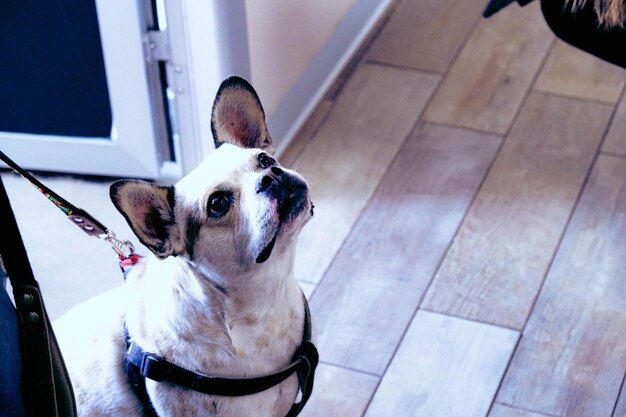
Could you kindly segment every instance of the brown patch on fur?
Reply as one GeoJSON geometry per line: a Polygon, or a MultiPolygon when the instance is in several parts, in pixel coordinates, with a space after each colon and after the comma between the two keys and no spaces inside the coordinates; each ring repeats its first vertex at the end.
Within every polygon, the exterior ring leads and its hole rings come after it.
{"type": "Polygon", "coordinates": [[[233,311],[243,311],[246,305],[246,301],[245,298],[237,297],[232,297],[232,305],[233,311]]]}
{"type": "Polygon", "coordinates": [[[186,342],[191,342],[194,340],[194,336],[192,333],[188,332],[181,332],[179,335],[180,339],[186,342]]]}
{"type": "Polygon", "coordinates": [[[174,350],[170,347],[162,347],[160,351],[160,356],[161,356],[171,361],[174,356],[174,350]]]}
{"type": "Polygon", "coordinates": [[[270,341],[268,336],[267,335],[263,335],[258,338],[257,339],[255,343],[256,347],[260,349],[264,349],[268,347],[270,345],[270,341]]]}
{"type": "Polygon", "coordinates": [[[253,326],[257,324],[258,322],[258,321],[257,317],[251,314],[249,314],[244,317],[244,324],[248,326],[253,326]]]}
{"type": "MultiPolygon", "coordinates": [[[[597,16],[599,26],[606,28],[617,27],[624,27],[626,15],[626,2],[623,0],[593,0],[594,10],[597,16]]],[[[572,11],[575,12],[583,8],[589,4],[591,0],[567,0],[572,11]]]]}

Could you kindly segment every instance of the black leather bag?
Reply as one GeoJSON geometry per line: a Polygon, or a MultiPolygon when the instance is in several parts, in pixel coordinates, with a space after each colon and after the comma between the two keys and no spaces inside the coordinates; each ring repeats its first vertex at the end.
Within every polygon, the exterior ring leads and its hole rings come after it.
{"type": "Polygon", "coordinates": [[[20,233],[3,184],[0,178],[0,219],[2,226],[2,233],[0,237],[0,252],[6,272],[10,280],[16,304],[20,341],[20,347],[22,362],[22,394],[27,416],[32,417],[73,417],[77,415],[74,395],[70,379],[46,311],[40,289],[31,269],[20,233]]]}

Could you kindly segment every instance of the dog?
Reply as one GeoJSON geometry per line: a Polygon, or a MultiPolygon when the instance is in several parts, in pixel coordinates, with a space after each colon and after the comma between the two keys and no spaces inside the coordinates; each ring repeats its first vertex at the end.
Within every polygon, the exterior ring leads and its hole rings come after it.
{"type": "Polygon", "coordinates": [[[125,218],[135,234],[152,253],[130,269],[124,285],[81,304],[56,321],[54,326],[74,388],[80,416],[145,416],[150,408],[160,417],[266,417],[283,417],[289,412],[298,394],[299,382],[295,373],[276,386],[252,395],[230,397],[201,393],[164,381],[145,380],[145,390],[151,404],[143,404],[125,373],[123,364],[127,345],[125,336],[144,350],[190,371],[206,375],[236,378],[261,376],[274,373],[290,364],[297,348],[301,345],[308,308],[293,273],[296,237],[314,213],[309,188],[304,178],[295,172],[282,167],[273,156],[274,147],[266,125],[263,108],[253,87],[242,78],[232,77],[222,82],[214,102],[211,123],[216,149],[193,171],[172,187],[163,187],[139,180],[115,181],[110,190],[112,202],[125,218]]]}

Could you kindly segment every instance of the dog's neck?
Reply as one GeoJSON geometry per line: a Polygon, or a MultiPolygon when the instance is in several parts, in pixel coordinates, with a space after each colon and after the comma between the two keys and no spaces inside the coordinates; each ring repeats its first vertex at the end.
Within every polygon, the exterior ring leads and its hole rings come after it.
{"type": "Polygon", "coordinates": [[[246,271],[238,270],[230,271],[225,274],[219,274],[212,269],[184,258],[176,259],[192,272],[194,279],[201,289],[202,297],[220,298],[225,302],[226,311],[230,317],[251,311],[259,311],[278,302],[283,302],[289,289],[298,288],[294,275],[295,245],[289,245],[288,247],[271,257],[266,263],[258,265],[253,269],[246,271]],[[237,304],[232,312],[227,308],[232,304],[237,304]]]}
{"type": "MultiPolygon", "coordinates": [[[[152,295],[143,299],[135,312],[128,311],[127,319],[130,330],[139,332],[138,339],[146,339],[144,349],[160,349],[169,344],[188,343],[187,348],[207,352],[214,350],[209,361],[191,365],[201,368],[212,367],[222,362],[225,367],[233,356],[259,355],[265,349],[270,357],[278,356],[288,361],[301,340],[303,317],[303,307],[300,289],[293,275],[295,244],[285,250],[275,254],[264,264],[254,270],[236,277],[210,276],[211,271],[183,258],[170,258],[160,261],[154,258],[148,262],[144,273],[134,277],[129,277],[129,285],[140,285],[152,295]],[[151,318],[150,322],[136,328],[136,319],[141,313],[151,318]],[[279,352],[274,352],[269,346],[276,342],[279,352]]],[[[274,369],[274,363],[266,371],[274,369]]],[[[196,358],[201,359],[203,355],[199,354],[196,358]]]]}

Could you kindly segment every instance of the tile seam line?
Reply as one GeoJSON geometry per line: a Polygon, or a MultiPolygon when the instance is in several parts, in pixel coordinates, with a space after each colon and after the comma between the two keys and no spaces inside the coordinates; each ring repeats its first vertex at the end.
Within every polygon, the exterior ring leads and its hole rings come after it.
{"type": "Polygon", "coordinates": [[[428,313],[460,320],[471,323],[478,324],[495,328],[502,330],[505,330],[517,333],[519,335],[521,335],[521,331],[522,330],[496,323],[493,323],[469,317],[458,315],[452,313],[440,312],[432,309],[426,308],[419,308],[417,313],[422,312],[428,313]]]}
{"type": "MultiPolygon", "coordinates": [[[[478,196],[484,187],[486,181],[492,171],[495,164],[499,157],[512,129],[529,97],[534,86],[556,42],[556,38],[553,37],[550,45],[546,50],[540,64],[537,69],[523,97],[517,110],[512,118],[510,123],[505,133],[498,135],[501,139],[498,148],[495,153],[481,180],[458,225],[453,236],[438,263],[429,282],[420,298],[418,305],[400,341],[386,367],[383,378],[387,371],[405,337],[409,327],[413,322],[423,303],[431,289],[436,278],[445,260],[448,256],[451,248],[468,216],[471,209],[474,205],[478,196]]],[[[523,333],[523,328],[518,331],[518,336],[515,347],[512,351],[497,388],[491,401],[489,409],[490,411],[497,398],[503,382],[516,351],[522,339],[523,333]]],[[[479,23],[477,23],[468,39],[474,34],[479,23]]],[[[439,90],[445,77],[443,77],[438,87],[439,90]]],[[[458,58],[458,55],[450,66],[451,68],[458,58]]],[[[459,49],[459,55],[465,47],[465,46],[459,49]]],[[[375,396],[377,389],[372,397],[375,396]]]]}
{"type": "Polygon", "coordinates": [[[615,158],[620,159],[626,159],[626,155],[621,154],[607,151],[600,151],[600,155],[602,156],[615,158]]]}
{"type": "MultiPolygon", "coordinates": [[[[417,307],[412,315],[403,331],[398,343],[391,355],[382,375],[363,411],[360,417],[364,417],[369,409],[378,391],[386,373],[406,335],[420,307],[436,273],[440,267],[442,261],[448,253],[451,244],[458,233],[459,228],[465,219],[468,211],[474,201],[476,196],[501,149],[504,139],[500,139],[500,144],[477,190],[463,216],[450,242],[436,268],[428,284],[418,302],[417,307]]],[[[417,126],[421,123],[426,123],[424,116],[428,108],[429,108],[454,64],[458,59],[460,55],[467,45],[467,42],[476,31],[478,26],[483,18],[481,13],[475,20],[463,44],[459,46],[444,72],[441,74],[438,82],[427,102],[424,106],[410,132],[405,139],[404,143],[406,143],[417,126]]],[[[365,207],[367,207],[378,190],[382,181],[382,176],[380,181],[365,207]]],[[[401,146],[388,167],[385,176],[393,164],[397,160],[401,146]]],[[[329,266],[324,273],[320,284],[324,279],[330,267],[335,261],[338,251],[329,266]]],[[[392,14],[397,12],[397,4],[389,18],[392,19],[392,14]]],[[[363,210],[358,216],[361,217],[363,210]]],[[[342,243],[342,248],[345,241],[345,239],[342,243]]],[[[367,52],[363,57],[367,57],[367,52]]],[[[316,287],[314,293],[318,287],[316,287]]]]}
{"type": "MultiPolygon", "coordinates": [[[[322,101],[327,100],[332,103],[330,107],[322,118],[308,136],[309,138],[313,138],[318,132],[323,124],[327,121],[329,115],[337,103],[337,98],[341,93],[349,80],[353,75],[362,65],[366,63],[366,55],[374,42],[379,38],[382,31],[397,8],[400,0],[392,0],[389,8],[372,30],[371,35],[372,39],[365,39],[363,45],[361,45],[351,58],[344,66],[342,72],[350,68],[352,64],[354,67],[341,87],[337,89],[334,94],[331,94],[335,83],[340,81],[341,73],[337,76],[320,101],[316,106],[318,108],[322,101]],[[366,50],[361,51],[362,47],[366,50]]],[[[310,139],[302,148],[295,157],[292,170],[295,170],[300,159],[305,150],[310,146],[310,139]]],[[[308,116],[307,121],[311,119],[311,116],[308,116]]]]}
{"type": "MultiPolygon", "coordinates": [[[[550,42],[551,44],[547,49],[523,97],[518,108],[515,113],[505,133],[499,135],[502,139],[499,147],[481,182],[456,231],[452,240],[436,270],[420,302],[420,308],[426,296],[430,291],[444,261],[447,257],[453,243],[456,239],[461,228],[466,221],[470,210],[474,205],[478,196],[483,189],[486,181],[491,173],[496,162],[501,155],[502,150],[508,139],[515,124],[533,91],[534,86],[542,71],[556,43],[556,39],[554,36],[550,42]]],[[[520,327],[519,331],[523,334],[528,317],[524,319],[524,325],[520,327]]],[[[534,302],[530,305],[534,308],[534,302]]],[[[451,312],[447,311],[448,315],[451,312]]]]}
{"type": "MultiPolygon", "coordinates": [[[[342,240],[337,250],[333,255],[329,263],[322,273],[320,278],[314,290],[309,298],[312,300],[321,284],[325,279],[328,272],[336,261],[337,257],[341,251],[346,242],[354,232],[354,228],[361,218],[364,212],[369,206],[373,199],[380,189],[383,180],[387,175],[399,156],[400,152],[407,142],[419,124],[426,109],[430,103],[436,91],[442,80],[442,76],[438,76],[437,84],[431,93],[415,121],[411,125],[407,133],[400,143],[396,151],[382,174],[378,180],[374,188],[363,206],[358,212],[347,233],[342,240]]],[[[373,64],[361,63],[358,65],[371,65],[373,64]]],[[[426,75],[435,76],[431,74],[423,74],[426,75]]]]}
{"type": "Polygon", "coordinates": [[[522,110],[528,99],[533,92],[536,84],[548,60],[550,55],[554,48],[557,42],[557,39],[553,34],[551,39],[550,44],[546,50],[536,71],[532,78],[520,104],[510,122],[508,127],[504,133],[504,136],[508,136],[511,132],[512,129],[522,110]]]}
{"type": "Polygon", "coordinates": [[[529,412],[535,414],[540,414],[541,416],[550,417],[561,417],[560,415],[556,415],[535,410],[517,406],[509,404],[502,402],[496,402],[496,404],[504,406],[510,408],[526,412],[529,412]]]}
{"type": "Polygon", "coordinates": [[[576,198],[571,207],[570,211],[552,255],[551,259],[546,268],[542,280],[529,309],[526,316],[523,327],[521,329],[524,334],[527,326],[537,304],[537,302],[544,288],[548,277],[553,267],[554,263],[567,231],[571,224],[572,219],[579,205],[582,196],[587,186],[594,168],[601,154],[601,151],[617,111],[617,106],[613,106],[611,113],[596,149],[588,169],[578,191],[576,198]]]}
{"type": "Polygon", "coordinates": [[[612,102],[589,98],[590,97],[584,97],[576,96],[572,94],[561,93],[547,90],[539,88],[535,86],[532,88],[532,92],[550,97],[565,99],[573,100],[586,103],[593,104],[601,105],[611,107],[616,107],[619,103],[619,96],[616,102],[612,102]]]}
{"type": "MultiPolygon", "coordinates": [[[[389,173],[392,167],[399,157],[401,151],[419,124],[422,120],[422,116],[426,108],[431,101],[437,87],[435,87],[419,114],[409,128],[407,133],[400,143],[396,151],[382,174],[378,180],[374,188],[363,206],[358,212],[353,223],[350,226],[349,232],[346,235],[342,240],[340,245],[322,275],[321,279],[318,281],[316,290],[325,281],[328,272],[336,261],[338,255],[341,251],[346,242],[354,233],[354,226],[358,223],[367,207],[371,204],[372,200],[380,190],[383,180],[389,173]]],[[[442,78],[440,76],[436,86],[438,86],[441,82],[442,78]]],[[[313,298],[314,294],[310,297],[313,298]]]]}
{"type": "MultiPolygon", "coordinates": [[[[471,24],[464,41],[456,48],[445,68],[441,72],[417,68],[408,65],[396,64],[391,63],[380,60],[369,58],[366,53],[363,59],[367,62],[379,65],[414,71],[422,72],[427,74],[440,75],[443,79],[448,75],[450,70],[467,44],[469,40],[476,30],[477,27],[483,19],[482,12],[475,17],[473,24],[471,24]]],[[[398,1],[392,14],[397,13],[397,7],[401,1],[398,1]]],[[[435,95],[440,86],[439,84],[433,95],[435,95]]],[[[377,40],[381,33],[379,33],[376,40],[377,40]]],[[[391,19],[391,14],[388,18],[391,19]]],[[[386,25],[390,22],[386,22],[385,27],[386,25]]]]}
{"type": "MultiPolygon", "coordinates": [[[[501,135],[500,143],[483,177],[465,211],[447,247],[437,265],[429,282],[419,300],[416,308],[405,328],[398,343],[393,352],[376,387],[361,416],[365,416],[374,399],[387,372],[414,319],[431,287],[434,280],[441,266],[467,217],[468,212],[474,204],[477,196],[484,185],[485,181],[492,169],[495,162],[499,156],[506,139],[511,128],[518,116],[532,89],[544,65],[551,50],[556,42],[556,38],[552,37],[551,44],[547,49],[542,61],[513,118],[506,133],[501,135]]],[[[452,68],[467,45],[468,41],[475,33],[481,21],[484,20],[480,14],[476,19],[471,29],[468,31],[468,35],[463,45],[459,46],[454,56],[451,60],[421,112],[412,129],[405,139],[403,146],[420,122],[425,123],[424,115],[434,99],[452,68]]],[[[387,170],[377,185],[376,189],[364,207],[359,214],[357,220],[361,217],[363,211],[369,204],[374,195],[378,192],[383,179],[388,173],[390,168],[393,164],[397,160],[401,146],[388,167],[387,170]]],[[[330,268],[336,260],[338,254],[348,238],[352,233],[349,233],[343,241],[339,249],[335,254],[332,261],[326,269],[319,283],[323,282],[330,268]]],[[[313,297],[319,286],[317,286],[311,297],[313,297]]],[[[397,12],[396,8],[393,13],[397,12]]]]}
{"type": "MultiPolygon", "coordinates": [[[[427,310],[422,304],[427,297],[443,264],[447,258],[452,247],[458,236],[461,229],[467,220],[467,217],[473,206],[474,206],[478,196],[483,189],[486,181],[491,173],[496,162],[501,154],[502,149],[508,136],[493,135],[498,137],[500,142],[485,172],[467,206],[446,248],[438,262],[422,295],[411,319],[411,322],[419,310],[427,310]]],[[[435,309],[427,309],[431,312],[442,314],[447,314],[452,315],[452,313],[448,311],[439,311],[435,309]]]]}
{"type": "Polygon", "coordinates": [[[623,392],[625,396],[626,394],[626,390],[623,389],[626,387],[626,371],[620,387],[619,388],[618,394],[616,399],[611,413],[611,417],[620,417],[615,415],[621,396],[623,392]]]}
{"type": "Polygon", "coordinates": [[[406,71],[420,72],[421,73],[441,76],[445,76],[444,72],[435,71],[422,68],[414,67],[406,65],[397,64],[386,62],[380,60],[369,58],[365,58],[364,61],[365,64],[373,65],[406,71]]]}
{"type": "Polygon", "coordinates": [[[378,375],[378,374],[351,367],[346,366],[336,363],[329,361],[324,360],[320,360],[319,363],[324,365],[329,366],[347,371],[353,372],[362,375],[373,377],[377,379],[381,379],[383,375],[378,375]]]}
{"type": "MultiPolygon", "coordinates": [[[[326,278],[329,271],[335,263],[338,256],[346,242],[350,238],[354,232],[354,227],[361,218],[364,212],[371,203],[373,199],[379,191],[384,178],[388,175],[392,167],[399,157],[402,149],[413,134],[420,123],[423,123],[423,116],[432,101],[444,78],[439,74],[437,83],[411,127],[405,137],[387,166],[384,173],[380,178],[376,186],[357,216],[350,228],[350,232],[344,237],[339,248],[335,253],[312,294],[310,298],[313,299],[319,288],[326,278]]],[[[408,329],[413,319],[414,315],[412,315],[404,331],[388,362],[380,376],[375,388],[370,398],[367,402],[361,417],[366,414],[376,394],[392,360],[408,329]]],[[[366,63],[362,65],[374,65],[366,63]]],[[[424,74],[426,75],[435,76],[432,74],[424,74]]]]}
{"type": "Polygon", "coordinates": [[[603,151],[604,146],[608,135],[615,120],[617,114],[617,110],[620,108],[620,104],[626,106],[626,102],[622,103],[626,98],[626,82],[623,87],[619,98],[617,102],[614,106],[614,111],[612,115],[608,125],[600,147],[599,155],[605,155],[622,159],[626,159],[626,155],[621,154],[608,151],[603,151]]]}
{"type": "Polygon", "coordinates": [[[378,39],[392,16],[395,12],[401,0],[390,0],[390,3],[387,9],[382,15],[378,22],[374,24],[370,32],[365,38],[363,42],[357,49],[347,64],[337,77],[331,88],[329,88],[329,93],[326,98],[335,101],[337,97],[341,94],[349,80],[352,76],[358,67],[363,65],[366,61],[366,57],[371,47],[378,39]],[[335,83],[341,80],[342,76],[346,76],[342,83],[335,89],[335,83]],[[347,69],[350,74],[343,74],[347,69]],[[352,71],[349,69],[353,65],[352,71]]]}
{"type": "MultiPolygon", "coordinates": [[[[434,272],[419,301],[418,306],[411,319],[410,324],[419,310],[423,309],[422,305],[432,286],[445,260],[448,256],[451,248],[468,216],[471,209],[474,205],[478,196],[483,189],[484,185],[501,153],[506,141],[510,134],[512,129],[529,97],[534,86],[556,42],[556,37],[551,38],[551,44],[546,50],[529,86],[522,99],[519,106],[512,119],[505,133],[496,134],[498,133],[489,132],[488,134],[500,137],[500,143],[495,154],[465,211],[459,224],[448,246],[444,252],[434,272]]],[[[464,47],[459,49],[457,56],[450,65],[452,67],[467,44],[467,40],[464,47]]],[[[481,19],[478,19],[468,39],[473,35],[481,19]]],[[[437,88],[439,89],[445,78],[445,75],[437,88]]],[[[524,327],[518,330],[523,334],[524,327]]],[[[404,340],[405,332],[400,343],[404,340]]],[[[429,123],[433,122],[424,121],[429,123]]]]}
{"type": "MultiPolygon", "coordinates": [[[[626,100],[626,84],[623,85],[622,90],[619,98],[615,104],[615,109],[612,115],[601,143],[600,146],[600,151],[598,154],[598,158],[601,156],[607,156],[622,159],[626,159],[626,155],[617,154],[613,152],[608,152],[602,151],[608,135],[614,122],[617,115],[617,111],[622,101],[626,100]]],[[[615,414],[620,399],[620,395],[624,389],[624,386],[626,386],[626,372],[624,372],[624,378],[622,379],[622,383],[617,394],[617,398],[615,398],[615,404],[613,404],[613,411],[611,411],[611,417],[616,417],[615,414]]]]}
{"type": "MultiPolygon", "coordinates": [[[[465,210],[462,217],[446,248],[438,262],[428,283],[425,287],[423,292],[419,299],[417,304],[403,331],[398,343],[394,349],[386,365],[381,378],[368,403],[364,413],[361,417],[365,416],[389,368],[408,332],[408,331],[421,307],[425,298],[433,284],[434,280],[449,252],[451,247],[459,233],[461,227],[465,221],[468,214],[485,182],[485,181],[492,169],[495,162],[499,155],[504,143],[504,137],[499,137],[500,142],[497,149],[484,174],[465,210]]],[[[414,129],[421,123],[431,123],[422,119],[423,115],[435,96],[437,91],[440,87],[446,77],[442,77],[437,88],[433,93],[428,103],[425,107],[414,127],[414,129]]]]}
{"type": "MultiPolygon", "coordinates": [[[[564,225],[550,260],[543,275],[541,283],[537,291],[525,318],[524,323],[520,330],[521,334],[517,345],[513,352],[508,366],[494,397],[494,403],[497,402],[505,380],[510,371],[510,365],[518,352],[523,337],[526,332],[528,324],[535,310],[553,266],[566,234],[571,224],[572,219],[579,205],[582,196],[588,184],[592,172],[600,155],[602,147],[607,135],[618,107],[613,105],[613,109],[603,133],[602,137],[597,146],[595,154],[590,164],[584,179],[580,186],[577,196],[570,210],[570,212],[564,225]]],[[[519,408],[514,405],[501,402],[503,404],[515,408],[519,408]]],[[[616,399],[616,405],[619,398],[619,393],[616,399]]],[[[548,416],[553,416],[549,413],[548,416]]]]}
{"type": "Polygon", "coordinates": [[[435,121],[427,120],[423,120],[424,124],[426,124],[452,129],[464,130],[470,132],[486,136],[490,136],[497,137],[503,140],[506,135],[502,133],[499,133],[495,131],[484,130],[477,128],[458,125],[448,122],[435,121]]]}
{"type": "MultiPolygon", "coordinates": [[[[491,416],[490,415],[493,409],[497,402],[498,397],[503,385],[507,375],[508,375],[511,365],[514,359],[515,355],[519,348],[521,344],[523,337],[523,332],[518,330],[518,337],[516,341],[515,345],[511,352],[506,365],[504,368],[496,389],[491,400],[491,403],[488,410],[487,416],[491,416]]],[[[517,408],[516,406],[512,408],[517,408]]]]}

